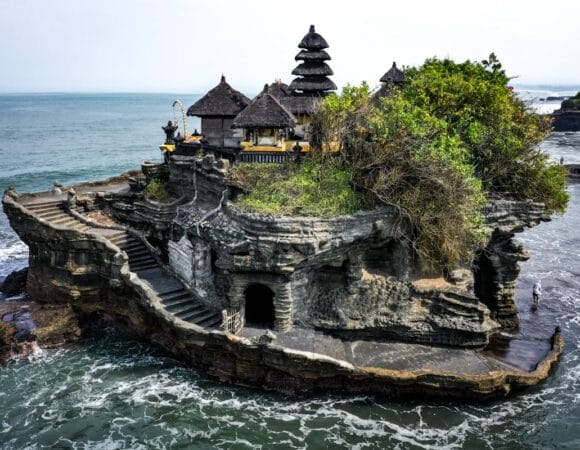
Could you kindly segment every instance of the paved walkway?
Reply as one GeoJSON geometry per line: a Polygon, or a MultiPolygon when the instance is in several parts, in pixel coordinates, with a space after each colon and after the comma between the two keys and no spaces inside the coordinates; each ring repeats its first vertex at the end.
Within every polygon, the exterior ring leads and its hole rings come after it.
{"type": "MultiPolygon", "coordinates": [[[[495,339],[483,350],[464,349],[395,342],[386,342],[359,340],[346,341],[312,329],[295,328],[288,332],[277,334],[275,344],[296,350],[322,354],[336,359],[343,360],[360,367],[376,367],[386,369],[409,371],[420,369],[478,374],[488,373],[495,370],[532,371],[550,350],[550,341],[528,341],[512,339],[495,339]]],[[[265,333],[265,328],[253,328],[245,327],[241,335],[248,338],[254,338],[265,333]]]]}

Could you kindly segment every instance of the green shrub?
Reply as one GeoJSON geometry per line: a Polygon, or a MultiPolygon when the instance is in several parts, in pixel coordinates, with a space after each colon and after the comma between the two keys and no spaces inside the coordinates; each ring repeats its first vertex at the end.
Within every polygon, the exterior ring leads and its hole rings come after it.
{"type": "Polygon", "coordinates": [[[152,201],[163,203],[168,203],[171,199],[167,189],[167,184],[163,181],[158,179],[154,179],[148,183],[144,191],[145,198],[152,201]]]}

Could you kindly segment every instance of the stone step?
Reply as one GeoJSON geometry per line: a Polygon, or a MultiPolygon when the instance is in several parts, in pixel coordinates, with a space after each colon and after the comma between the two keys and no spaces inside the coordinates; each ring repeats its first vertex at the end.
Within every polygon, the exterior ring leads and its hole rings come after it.
{"type": "Polygon", "coordinates": [[[143,259],[137,260],[133,260],[129,259],[129,264],[133,267],[137,267],[143,265],[153,264],[157,264],[156,260],[152,257],[150,256],[148,257],[143,259]]]}
{"type": "Polygon", "coordinates": [[[181,319],[188,322],[197,324],[206,320],[215,314],[214,312],[210,311],[202,305],[196,304],[197,308],[192,310],[191,312],[176,314],[175,315],[181,319]]]}
{"type": "Polygon", "coordinates": [[[168,294],[160,295],[158,294],[162,300],[163,303],[169,302],[179,298],[181,298],[186,295],[190,295],[190,293],[185,289],[182,288],[180,289],[172,292],[168,294]]]}
{"type": "Polygon", "coordinates": [[[121,247],[122,246],[123,246],[129,242],[129,237],[122,235],[118,235],[120,236],[110,237],[109,235],[108,240],[117,245],[121,247]]]}
{"type": "Polygon", "coordinates": [[[179,307],[185,304],[190,303],[194,300],[190,293],[186,293],[181,296],[182,297],[172,299],[169,301],[164,301],[162,302],[166,308],[166,309],[170,310],[174,308],[179,307]]]}
{"type": "Polygon", "coordinates": [[[25,205],[24,206],[29,209],[41,209],[47,207],[56,206],[60,206],[64,204],[64,201],[60,200],[56,201],[52,200],[52,201],[39,202],[31,204],[25,205]]]}
{"type": "Polygon", "coordinates": [[[161,299],[166,298],[176,293],[185,291],[186,290],[182,287],[178,287],[180,288],[176,288],[163,292],[158,292],[157,294],[161,299]]]}
{"type": "Polygon", "coordinates": [[[138,264],[145,261],[155,261],[151,254],[148,253],[146,254],[135,257],[129,257],[129,262],[132,264],[138,264]]]}
{"type": "Polygon", "coordinates": [[[192,298],[191,298],[189,302],[183,304],[170,309],[166,307],[167,310],[178,317],[189,316],[196,314],[202,314],[206,309],[192,298]]]}
{"type": "Polygon", "coordinates": [[[184,320],[196,324],[200,326],[205,323],[209,323],[216,315],[216,313],[205,308],[201,310],[204,314],[195,314],[190,316],[180,317],[184,320]]]}
{"type": "Polygon", "coordinates": [[[124,246],[123,244],[123,250],[128,251],[135,249],[147,248],[144,243],[136,239],[134,240],[130,240],[130,238],[124,246]]]}
{"type": "Polygon", "coordinates": [[[155,268],[160,268],[158,264],[155,262],[151,263],[149,263],[136,266],[130,265],[131,270],[135,272],[142,271],[155,268]]]}
{"type": "Polygon", "coordinates": [[[136,258],[144,255],[148,255],[150,254],[149,249],[148,250],[145,246],[141,246],[139,247],[135,247],[131,249],[123,249],[127,254],[130,258],[136,258]]]}
{"type": "Polygon", "coordinates": [[[197,324],[205,328],[215,328],[220,326],[222,322],[222,321],[221,317],[217,314],[215,314],[203,322],[198,322],[197,324]]]}
{"type": "Polygon", "coordinates": [[[63,209],[59,208],[56,208],[48,210],[39,212],[34,211],[39,217],[44,219],[48,219],[57,215],[62,214],[66,214],[66,213],[63,209]]]}
{"type": "Polygon", "coordinates": [[[67,215],[62,217],[51,219],[50,221],[51,223],[56,224],[72,223],[77,222],[75,219],[70,216],[67,215]]]}
{"type": "Polygon", "coordinates": [[[70,227],[74,229],[82,232],[93,230],[91,229],[93,228],[84,224],[77,224],[79,225],[74,225],[70,227]]]}
{"type": "Polygon", "coordinates": [[[80,223],[73,219],[70,219],[68,220],[56,222],[50,222],[56,225],[70,227],[68,228],[72,228],[73,225],[79,224],[80,223]]]}

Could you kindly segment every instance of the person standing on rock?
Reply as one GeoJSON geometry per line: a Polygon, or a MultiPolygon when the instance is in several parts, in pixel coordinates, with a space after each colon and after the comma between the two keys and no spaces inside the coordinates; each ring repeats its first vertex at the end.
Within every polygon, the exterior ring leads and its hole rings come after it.
{"type": "Polygon", "coordinates": [[[535,307],[539,306],[540,300],[540,296],[542,292],[541,282],[538,280],[533,286],[533,307],[535,307]]]}

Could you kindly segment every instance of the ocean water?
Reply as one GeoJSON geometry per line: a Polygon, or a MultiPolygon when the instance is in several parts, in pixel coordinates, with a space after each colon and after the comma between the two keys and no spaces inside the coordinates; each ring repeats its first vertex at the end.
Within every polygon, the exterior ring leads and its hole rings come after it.
{"type": "MultiPolygon", "coordinates": [[[[0,367],[0,448],[13,449],[27,448],[158,449],[172,448],[275,449],[309,448],[402,449],[509,449],[580,448],[580,236],[580,184],[570,184],[571,201],[567,213],[519,235],[533,257],[523,265],[518,285],[518,302],[522,324],[519,334],[535,340],[549,337],[555,325],[561,325],[566,341],[565,354],[548,381],[508,400],[472,405],[414,400],[390,401],[376,397],[328,395],[293,397],[219,384],[189,369],[152,346],[116,329],[103,329],[79,345],[64,349],[37,352],[34,356],[0,367]],[[545,290],[542,307],[535,313],[530,312],[530,285],[539,278],[545,290]]],[[[173,94],[57,95],[0,95],[0,188],[13,184],[20,192],[49,189],[55,179],[65,183],[101,179],[138,166],[141,160],[161,159],[157,145],[163,140],[162,125],[172,118],[173,94]]],[[[27,264],[27,248],[9,228],[6,216],[0,212],[0,278],[27,264]]],[[[557,133],[544,142],[542,148],[558,160],[562,155],[567,162],[580,162],[580,133],[557,133]]],[[[183,95],[182,99],[187,107],[196,97],[183,95]]]]}

